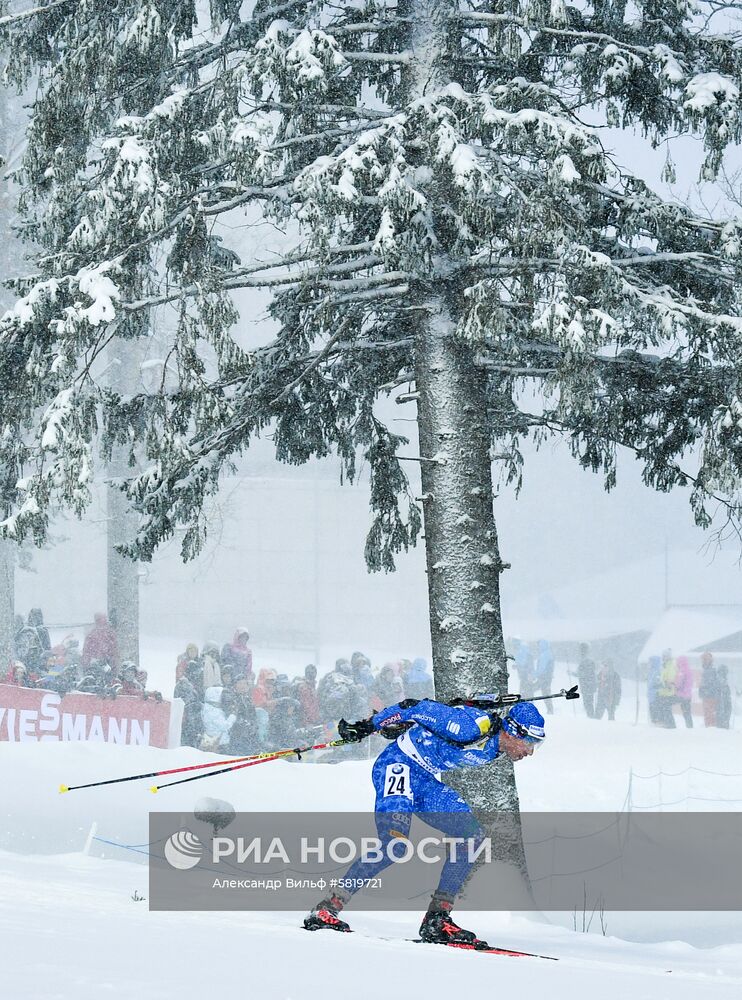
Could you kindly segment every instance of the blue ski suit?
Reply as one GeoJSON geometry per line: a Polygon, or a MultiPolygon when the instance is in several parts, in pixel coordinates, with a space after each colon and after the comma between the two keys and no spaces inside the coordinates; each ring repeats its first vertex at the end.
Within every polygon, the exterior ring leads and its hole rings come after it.
{"type": "MultiPolygon", "coordinates": [[[[439,779],[442,773],[455,768],[480,766],[494,761],[499,756],[499,737],[490,717],[480,709],[468,706],[453,707],[426,699],[407,709],[398,704],[383,709],[372,718],[377,731],[407,722],[416,723],[378,756],[371,774],[376,793],[375,816],[378,835],[383,845],[383,857],[377,860],[357,859],[343,878],[350,881],[377,877],[393,861],[387,854],[386,848],[392,838],[408,836],[413,814],[425,813],[424,821],[449,836],[481,841],[482,830],[466,802],[439,779]]],[[[454,898],[459,892],[471,868],[465,852],[458,852],[454,862],[449,856],[443,867],[438,892],[454,898]]],[[[346,894],[356,891],[350,887],[346,894]]]]}

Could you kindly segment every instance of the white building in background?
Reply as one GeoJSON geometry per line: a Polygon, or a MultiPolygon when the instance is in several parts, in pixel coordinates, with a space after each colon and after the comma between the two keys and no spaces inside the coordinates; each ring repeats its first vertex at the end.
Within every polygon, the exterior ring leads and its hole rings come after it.
{"type": "Polygon", "coordinates": [[[712,652],[716,663],[725,662],[737,675],[742,668],[742,603],[714,605],[676,605],[669,608],[660,616],[640,652],[638,659],[640,664],[647,664],[651,655],[661,655],[664,649],[671,649],[673,656],[685,655],[689,657],[692,665],[696,665],[704,651],[712,652]]]}

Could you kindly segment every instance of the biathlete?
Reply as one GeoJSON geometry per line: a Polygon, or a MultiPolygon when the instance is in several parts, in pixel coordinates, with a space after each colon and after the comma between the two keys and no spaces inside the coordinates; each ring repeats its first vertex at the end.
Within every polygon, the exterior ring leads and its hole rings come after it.
{"type": "MultiPolygon", "coordinates": [[[[337,728],[341,738],[353,743],[377,732],[395,741],[378,756],[371,773],[376,793],[375,819],[384,854],[376,860],[356,859],[341,881],[360,886],[361,880],[376,877],[395,860],[386,849],[393,837],[407,837],[413,814],[436,814],[424,820],[449,836],[469,838],[481,842],[483,833],[468,804],[439,778],[443,772],[458,768],[483,766],[504,755],[516,762],[530,755],[545,738],[544,719],[533,703],[524,701],[513,704],[504,717],[473,704],[454,707],[432,700],[415,701],[410,698],[377,713],[369,719],[351,723],[341,720],[337,728]]],[[[449,856],[420,928],[420,937],[424,942],[485,947],[486,943],[455,923],[449,914],[473,864],[458,851],[455,861],[449,856]]],[[[306,930],[328,929],[345,932],[351,928],[339,915],[355,890],[342,889],[319,902],[304,921],[306,930]]],[[[480,699],[495,699],[486,695],[480,699]]]]}

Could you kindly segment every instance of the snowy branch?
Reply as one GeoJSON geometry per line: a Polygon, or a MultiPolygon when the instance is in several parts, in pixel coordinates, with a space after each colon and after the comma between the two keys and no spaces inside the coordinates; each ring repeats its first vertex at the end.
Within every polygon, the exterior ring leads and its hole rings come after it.
{"type": "Polygon", "coordinates": [[[350,320],[345,320],[340,326],[338,330],[328,341],[324,348],[319,352],[314,360],[308,365],[300,375],[286,386],[270,403],[270,407],[274,407],[278,406],[288,398],[289,394],[303,382],[312,372],[316,370],[329,355],[333,347],[344,335],[350,324],[350,320]]]}
{"type": "Polygon", "coordinates": [[[45,14],[63,6],[76,6],[75,0],[55,0],[52,3],[34,8],[30,8],[16,13],[5,15],[0,18],[0,28],[11,26],[17,24],[30,18],[45,14]]]}

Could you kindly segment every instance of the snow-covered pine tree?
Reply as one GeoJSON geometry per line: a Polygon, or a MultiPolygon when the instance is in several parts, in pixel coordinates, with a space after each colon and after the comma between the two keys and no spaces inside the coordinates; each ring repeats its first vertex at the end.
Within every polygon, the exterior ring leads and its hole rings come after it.
{"type": "MultiPolygon", "coordinates": [[[[183,555],[194,556],[204,533],[203,500],[217,491],[221,472],[261,429],[272,427],[278,459],[296,464],[336,451],[350,480],[362,455],[370,470],[373,520],[365,551],[370,569],[388,568],[418,534],[421,516],[396,453],[402,440],[380,421],[374,400],[403,386],[416,398],[436,686],[439,697],[507,687],[498,593],[501,562],[493,513],[492,456],[510,481],[520,481],[522,438],[564,433],[578,462],[613,481],[618,446],[634,450],[652,487],[689,486],[697,521],[708,524],[707,502],[716,495],[735,506],[742,461],[741,333],[738,280],[741,230],[734,220],[713,221],[662,199],[628,171],[607,124],[638,130],[656,145],[675,133],[696,132],[705,146],[704,176],[713,178],[727,145],[740,139],[741,50],[735,32],[715,28],[715,4],[671,0],[597,0],[573,5],[560,0],[353,0],[345,4],[300,0],[211,0],[209,11],[186,0],[54,0],[9,23],[11,71],[17,82],[39,75],[23,175],[27,235],[42,247],[13,312],[2,322],[4,386],[11,366],[15,391],[4,412],[3,458],[23,469],[6,535],[43,537],[53,505],[86,506],[99,430],[105,453],[116,443],[141,442],[146,466],[126,484],[144,519],[131,553],[145,559],[178,526],[185,526],[183,555]],[[99,384],[97,359],[111,336],[146,337],[149,311],[171,310],[176,326],[169,363],[179,370],[178,391],[122,397],[99,384]],[[235,293],[249,287],[270,288],[274,339],[249,353],[241,347],[235,293]],[[240,260],[229,241],[231,225],[268,218],[288,234],[285,253],[240,260]]],[[[487,803],[516,804],[510,773],[487,803]]]]}

